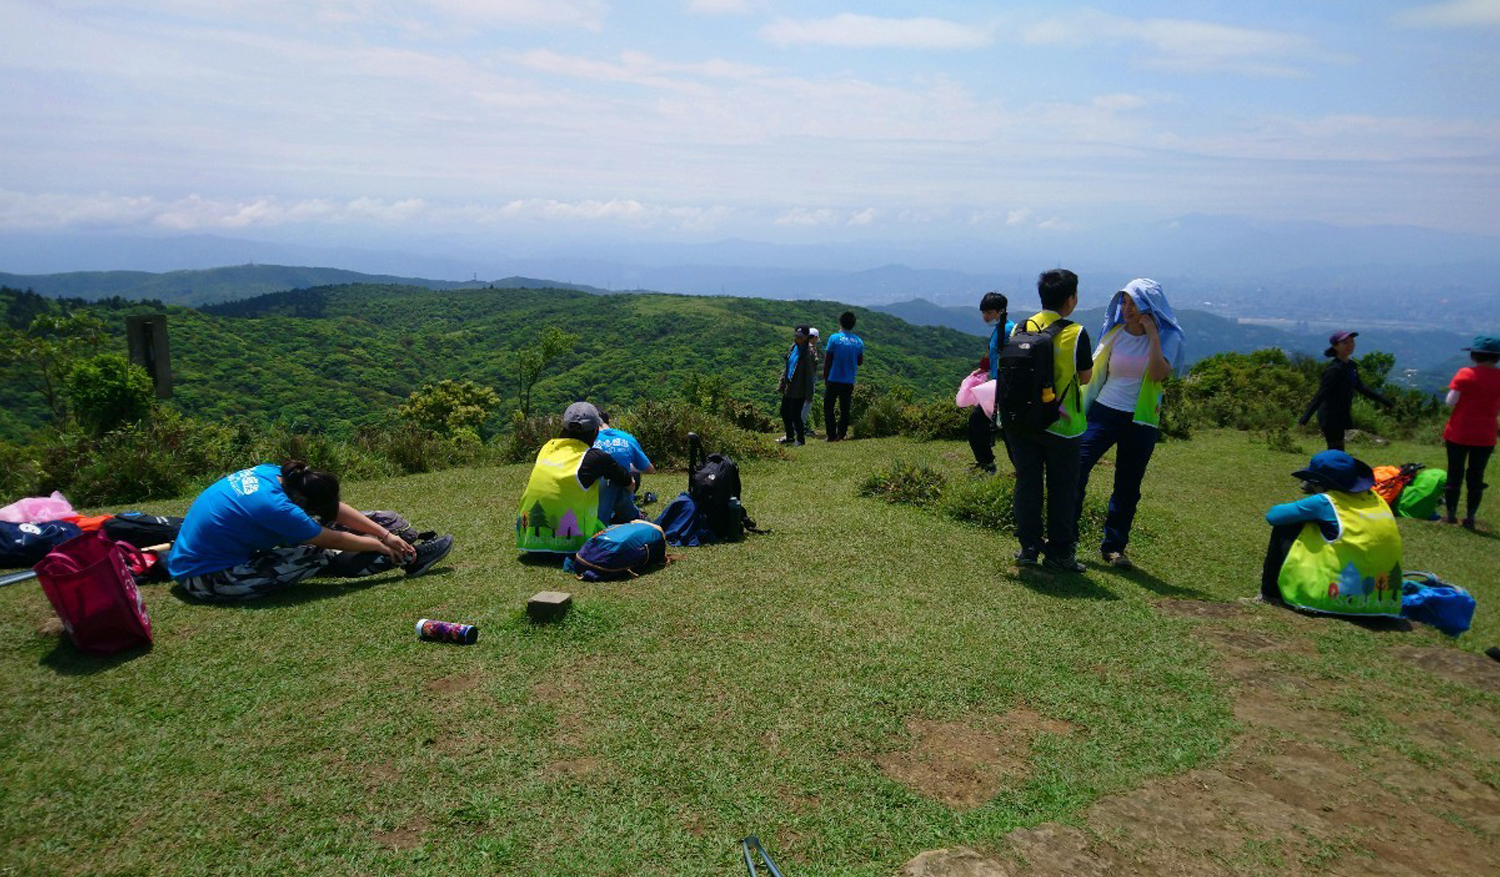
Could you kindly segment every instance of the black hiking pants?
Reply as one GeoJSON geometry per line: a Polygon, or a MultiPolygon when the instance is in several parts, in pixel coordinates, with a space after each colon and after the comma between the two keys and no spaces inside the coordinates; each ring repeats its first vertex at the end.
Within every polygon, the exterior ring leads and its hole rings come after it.
{"type": "Polygon", "coordinates": [[[1261,589],[1261,598],[1267,602],[1276,603],[1283,603],[1278,582],[1280,573],[1291,547],[1302,531],[1303,523],[1273,525],[1263,567],[1261,589]]]}
{"type": "Polygon", "coordinates": [[[805,443],[805,424],[802,418],[802,409],[806,400],[800,397],[782,396],[780,411],[788,442],[805,443]]]}
{"type": "Polygon", "coordinates": [[[825,435],[828,439],[835,440],[847,438],[854,383],[826,381],[825,385],[824,406],[824,415],[825,435]],[[835,418],[836,403],[839,410],[839,417],[835,418]]]}
{"type": "Polygon", "coordinates": [[[1485,489],[1484,474],[1494,447],[1464,445],[1446,442],[1448,464],[1445,497],[1448,515],[1455,518],[1458,513],[1458,503],[1460,491],[1463,486],[1467,486],[1466,519],[1474,519],[1485,489]]]}

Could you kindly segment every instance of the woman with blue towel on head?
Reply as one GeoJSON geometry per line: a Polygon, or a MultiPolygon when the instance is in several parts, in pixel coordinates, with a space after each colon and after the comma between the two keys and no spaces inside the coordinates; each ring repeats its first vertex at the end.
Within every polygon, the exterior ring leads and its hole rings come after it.
{"type": "Polygon", "coordinates": [[[1183,333],[1159,283],[1143,278],[1133,280],[1115,295],[1108,308],[1099,343],[1094,353],[1095,370],[1082,398],[1088,426],[1082,437],[1078,498],[1080,516],[1091,469],[1110,448],[1118,446],[1113,487],[1100,552],[1105,563],[1125,570],[1134,567],[1125,552],[1139,499],[1144,475],[1159,435],[1164,381],[1183,366],[1183,333]]]}

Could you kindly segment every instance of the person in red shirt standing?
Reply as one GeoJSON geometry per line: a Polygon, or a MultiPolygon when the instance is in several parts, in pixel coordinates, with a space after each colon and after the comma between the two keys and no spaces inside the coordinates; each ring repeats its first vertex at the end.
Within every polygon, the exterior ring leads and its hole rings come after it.
{"type": "Polygon", "coordinates": [[[1464,527],[1474,529],[1475,515],[1484,491],[1484,472],[1497,441],[1497,416],[1500,410],[1500,336],[1479,335],[1468,349],[1473,365],[1459,369],[1450,382],[1446,403],[1453,409],[1443,433],[1448,455],[1447,508],[1446,523],[1458,523],[1457,507],[1461,485],[1467,483],[1466,515],[1462,522],[1464,527]]]}

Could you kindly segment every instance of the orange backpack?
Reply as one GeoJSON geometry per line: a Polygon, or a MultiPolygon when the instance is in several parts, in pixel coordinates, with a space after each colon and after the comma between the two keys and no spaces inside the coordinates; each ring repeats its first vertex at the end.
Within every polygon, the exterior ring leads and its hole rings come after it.
{"type": "Polygon", "coordinates": [[[1404,488],[1411,483],[1417,472],[1426,467],[1419,463],[1410,463],[1399,466],[1379,466],[1372,469],[1375,482],[1373,490],[1385,500],[1394,509],[1404,488]]]}

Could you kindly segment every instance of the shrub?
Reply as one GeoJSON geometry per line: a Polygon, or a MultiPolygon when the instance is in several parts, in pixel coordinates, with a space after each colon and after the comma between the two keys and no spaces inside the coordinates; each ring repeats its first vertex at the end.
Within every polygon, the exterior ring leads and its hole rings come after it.
{"type": "MultiPolygon", "coordinates": [[[[910,401],[910,392],[903,387],[884,393],[872,392],[865,395],[862,409],[856,419],[851,405],[851,430],[855,438],[880,438],[901,434],[905,425],[905,407],[910,401]]],[[[856,387],[856,396],[860,395],[856,387]]]]}
{"type": "Polygon", "coordinates": [[[1007,533],[1014,533],[1013,499],[1014,491],[1014,476],[1006,474],[972,480],[958,484],[944,496],[942,506],[945,513],[956,520],[1007,533]]]}
{"type": "Polygon", "coordinates": [[[355,445],[372,455],[387,460],[403,473],[412,474],[477,463],[487,457],[487,449],[474,430],[466,428],[457,429],[447,436],[408,424],[392,428],[366,427],[357,432],[354,438],[355,445]]]}
{"type": "MultiPolygon", "coordinates": [[[[1013,510],[1015,479],[1012,472],[946,486],[942,474],[922,466],[898,461],[888,469],[874,473],[859,486],[860,495],[920,506],[936,505],[945,514],[955,520],[1007,534],[1016,532],[1013,510]]],[[[1085,499],[1079,522],[1079,544],[1097,543],[1102,540],[1107,510],[1107,500],[1089,494],[1085,499]]],[[[1131,542],[1149,541],[1153,536],[1148,527],[1143,527],[1138,520],[1132,527],[1131,542]]]]}
{"type": "Polygon", "coordinates": [[[679,468],[687,466],[689,455],[688,432],[695,432],[701,437],[706,451],[726,454],[738,460],[784,458],[785,454],[766,434],[750,432],[693,405],[682,402],[645,402],[617,418],[616,425],[636,436],[648,456],[658,468],[679,468]]]}
{"type": "Polygon", "coordinates": [[[879,498],[891,503],[904,503],[924,506],[938,502],[942,498],[946,483],[946,477],[928,467],[898,460],[889,467],[873,473],[862,482],[859,488],[859,495],[879,498]]]}
{"type": "Polygon", "coordinates": [[[144,369],[118,354],[101,354],[75,362],[66,376],[64,390],[73,416],[86,431],[93,435],[98,436],[124,425],[135,423],[150,414],[154,390],[150,376],[144,369]]]}
{"type": "Polygon", "coordinates": [[[499,395],[492,389],[469,382],[446,379],[434,384],[428,384],[413,393],[397,409],[398,416],[416,427],[443,434],[452,434],[463,429],[476,433],[499,402],[499,395]]]}
{"type": "Polygon", "coordinates": [[[502,461],[509,463],[530,463],[534,461],[538,452],[544,444],[560,435],[562,424],[562,417],[561,413],[526,417],[518,411],[513,414],[511,431],[501,444],[500,455],[502,461]]]}
{"type": "Polygon", "coordinates": [[[934,399],[925,402],[906,405],[902,411],[902,433],[921,440],[966,440],[969,410],[957,407],[952,399],[934,399]]]}

